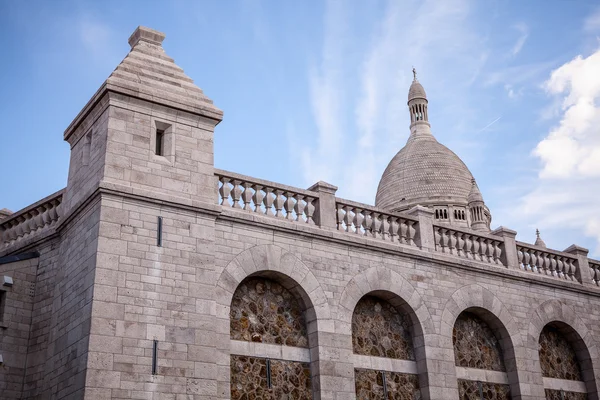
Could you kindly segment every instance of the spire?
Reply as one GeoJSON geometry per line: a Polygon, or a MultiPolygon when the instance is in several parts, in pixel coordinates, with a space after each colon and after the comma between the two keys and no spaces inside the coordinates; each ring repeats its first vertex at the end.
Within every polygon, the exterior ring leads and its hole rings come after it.
{"type": "Polygon", "coordinates": [[[468,203],[471,203],[479,201],[483,202],[483,198],[475,179],[473,177],[472,180],[472,185],[471,190],[468,196],[468,203]]]}
{"type": "Polygon", "coordinates": [[[541,240],[540,233],[539,229],[536,228],[536,240],[534,244],[537,246],[541,247],[546,248],[546,245],[542,238],[541,240]]]}
{"type": "Polygon", "coordinates": [[[413,80],[408,92],[408,105],[411,122],[410,128],[411,130],[411,135],[409,139],[418,137],[432,139],[433,137],[430,130],[430,126],[428,120],[428,102],[424,88],[418,80],[416,70],[413,66],[413,80]]]}

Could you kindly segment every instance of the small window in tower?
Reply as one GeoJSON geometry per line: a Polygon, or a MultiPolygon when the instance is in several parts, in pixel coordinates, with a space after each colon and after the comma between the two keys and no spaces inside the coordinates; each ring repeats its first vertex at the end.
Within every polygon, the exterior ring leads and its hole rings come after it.
{"type": "Polygon", "coordinates": [[[443,210],[444,218],[445,219],[447,219],[448,218],[447,211],[448,210],[443,210]]]}
{"type": "Polygon", "coordinates": [[[435,212],[435,218],[438,219],[439,219],[439,210],[436,209],[435,212]]]}
{"type": "Polygon", "coordinates": [[[156,129],[156,141],[155,154],[160,156],[164,155],[164,137],[165,133],[164,130],[160,129],[156,129]]]}

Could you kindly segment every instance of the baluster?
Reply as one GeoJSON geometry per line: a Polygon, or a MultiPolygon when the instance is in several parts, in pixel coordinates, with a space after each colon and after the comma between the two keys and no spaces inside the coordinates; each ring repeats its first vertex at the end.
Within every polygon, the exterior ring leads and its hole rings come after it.
{"type": "Polygon", "coordinates": [[[523,251],[521,247],[517,246],[517,255],[519,268],[525,269],[523,268],[522,268],[524,256],[523,251]]]}
{"type": "Polygon", "coordinates": [[[336,211],[337,209],[336,216],[338,230],[344,230],[343,227],[343,222],[345,213],[344,212],[343,205],[339,203],[336,203],[336,211]]]}
{"type": "Polygon", "coordinates": [[[17,239],[22,238],[25,234],[25,226],[24,221],[25,223],[25,219],[23,216],[19,216],[15,219],[17,219],[17,224],[15,228],[17,233],[17,239]]]}
{"type": "Polygon", "coordinates": [[[446,253],[449,239],[447,235],[447,229],[443,228],[440,228],[440,232],[441,240],[440,239],[441,251],[444,253],[446,253]]]}
{"type": "Polygon", "coordinates": [[[286,211],[286,214],[285,218],[289,220],[293,220],[294,219],[293,215],[294,203],[294,194],[290,192],[286,192],[285,195],[286,198],[284,202],[284,206],[286,211]]]}
{"type": "Polygon", "coordinates": [[[474,259],[473,248],[473,240],[471,235],[470,234],[466,234],[464,235],[465,245],[465,257],[470,259],[474,259]]]}
{"type": "Polygon", "coordinates": [[[449,238],[448,243],[448,250],[450,254],[456,254],[456,244],[457,240],[455,234],[456,236],[456,232],[451,230],[449,230],[448,233],[449,238]]]}
{"type": "Polygon", "coordinates": [[[222,205],[226,205],[231,206],[229,202],[229,197],[231,190],[230,184],[230,180],[229,178],[221,177],[219,182],[223,183],[219,189],[219,193],[221,196],[221,200],[220,204],[222,205]]]}
{"type": "Polygon", "coordinates": [[[372,230],[372,235],[374,238],[378,238],[382,237],[380,232],[381,226],[380,213],[374,212],[372,214],[372,226],[371,224],[372,230]]]}
{"type": "Polygon", "coordinates": [[[541,267],[543,271],[542,273],[546,275],[552,275],[552,274],[549,267],[550,263],[549,253],[542,253],[542,259],[540,263],[541,267]]]}
{"type": "Polygon", "coordinates": [[[523,249],[524,258],[523,263],[525,272],[526,271],[530,271],[532,270],[531,265],[531,255],[529,250],[527,249],[523,249]]]}
{"type": "Polygon", "coordinates": [[[248,182],[243,182],[242,186],[244,189],[242,195],[242,200],[244,203],[243,209],[248,211],[252,211],[251,203],[253,195],[251,188],[252,188],[252,184],[248,182]]]}
{"type": "Polygon", "coordinates": [[[481,259],[480,254],[480,250],[481,244],[478,237],[474,236],[470,236],[472,237],[473,249],[472,254],[473,252],[473,259],[476,260],[480,261],[481,259]]]}
{"type": "Polygon", "coordinates": [[[305,222],[304,219],[304,210],[306,206],[306,204],[304,200],[304,196],[300,194],[296,194],[296,202],[294,206],[294,211],[296,214],[296,218],[295,220],[299,222],[305,222]]]}
{"type": "Polygon", "coordinates": [[[561,278],[565,278],[564,267],[564,262],[562,256],[556,256],[556,265],[557,277],[561,278]]]}
{"type": "Polygon", "coordinates": [[[569,258],[569,265],[568,278],[572,281],[576,281],[576,277],[575,279],[577,267],[574,260],[569,258]]]}
{"type": "Polygon", "coordinates": [[[360,235],[360,234],[364,235],[364,232],[362,232],[362,224],[364,217],[361,208],[354,208],[354,215],[353,222],[355,230],[355,233],[360,235]]]}
{"type": "Polygon", "coordinates": [[[537,264],[538,258],[538,251],[533,250],[535,251],[530,251],[531,258],[530,265],[533,272],[538,272],[538,268],[537,264]]]}
{"type": "Polygon", "coordinates": [[[265,196],[263,192],[263,187],[260,185],[256,184],[253,186],[254,192],[252,199],[255,207],[254,212],[258,213],[262,213],[263,211],[262,210],[263,200],[265,196]]]}
{"type": "Polygon", "coordinates": [[[488,248],[486,240],[484,238],[478,237],[477,240],[479,243],[479,251],[478,258],[483,262],[488,262],[487,255],[488,248]]]}
{"type": "Polygon", "coordinates": [[[407,241],[409,245],[414,246],[415,246],[415,240],[416,231],[415,224],[417,224],[417,222],[411,220],[407,220],[407,241]]]}
{"type": "Polygon", "coordinates": [[[243,207],[240,205],[241,191],[242,193],[241,186],[241,181],[239,180],[235,180],[231,183],[233,184],[233,189],[231,192],[231,194],[233,202],[233,208],[241,209],[243,207]]]}
{"type": "Polygon", "coordinates": [[[488,263],[494,263],[494,253],[495,255],[494,241],[490,239],[486,239],[487,253],[486,253],[488,261],[488,263]]]}
{"type": "Polygon", "coordinates": [[[364,213],[364,217],[362,225],[364,230],[364,235],[366,236],[370,236],[372,231],[372,219],[371,212],[367,210],[364,210],[363,213],[364,213]]]}
{"type": "Polygon", "coordinates": [[[275,194],[273,193],[273,189],[269,187],[265,187],[264,189],[265,193],[264,200],[263,198],[263,203],[265,207],[265,214],[269,216],[275,216],[275,214],[272,210],[275,198],[275,194]]]}
{"type": "Polygon", "coordinates": [[[399,224],[398,220],[400,219],[398,217],[392,216],[390,219],[390,231],[391,241],[394,242],[398,241],[398,236],[399,224]]]}
{"type": "Polygon", "coordinates": [[[402,219],[400,220],[399,233],[399,239],[400,243],[404,244],[408,244],[410,243],[409,238],[408,229],[409,231],[410,221],[402,219]]]}
{"type": "Polygon", "coordinates": [[[457,241],[456,245],[457,251],[457,255],[460,257],[465,257],[465,253],[464,248],[465,244],[464,235],[462,232],[456,232],[457,241]]]}
{"type": "Polygon", "coordinates": [[[501,242],[495,241],[493,242],[494,246],[494,262],[497,264],[503,265],[502,260],[502,249],[501,242]]]}
{"type": "Polygon", "coordinates": [[[594,272],[593,277],[595,284],[600,286],[600,265],[594,265],[594,272]]]}
{"type": "Polygon", "coordinates": [[[389,230],[390,226],[389,221],[389,216],[385,215],[382,215],[382,228],[381,226],[382,239],[386,241],[389,240],[389,235],[390,237],[389,230]]]}
{"type": "Polygon", "coordinates": [[[557,272],[556,271],[556,256],[552,254],[549,254],[548,257],[548,269],[550,273],[551,276],[558,276],[557,272]]]}
{"type": "Polygon", "coordinates": [[[345,206],[344,207],[345,213],[344,217],[345,231],[347,232],[351,232],[352,230],[352,222],[353,218],[352,207],[347,205],[345,206]]]}
{"type": "Polygon", "coordinates": [[[440,228],[436,226],[434,226],[434,236],[435,250],[438,251],[442,251],[441,246],[441,237],[440,228]]]}
{"type": "Polygon", "coordinates": [[[315,206],[314,204],[315,198],[311,197],[312,196],[307,196],[306,199],[306,205],[304,209],[304,210],[306,217],[306,223],[310,225],[315,225],[314,218],[313,220],[313,215],[315,210],[315,206]]]}
{"type": "Polygon", "coordinates": [[[284,201],[283,190],[277,189],[275,189],[274,192],[275,196],[274,205],[276,211],[275,213],[275,217],[279,218],[283,218],[284,216],[282,211],[284,203],[284,201]]]}

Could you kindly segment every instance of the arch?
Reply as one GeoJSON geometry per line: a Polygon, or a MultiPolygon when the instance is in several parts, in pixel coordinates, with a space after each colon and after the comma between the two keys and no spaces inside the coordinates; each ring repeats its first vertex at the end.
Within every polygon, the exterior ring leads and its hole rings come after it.
{"type": "Polygon", "coordinates": [[[435,333],[434,325],[430,314],[420,295],[410,283],[398,273],[385,267],[372,267],[363,272],[360,272],[351,279],[345,287],[340,298],[338,314],[339,314],[340,326],[343,334],[351,335],[352,315],[357,304],[364,295],[373,294],[397,306],[401,300],[410,308],[409,313],[413,319],[414,332],[415,336],[435,333]]]}
{"type": "MultiPolygon", "coordinates": [[[[411,325],[412,343],[417,370],[418,387],[421,393],[426,393],[428,389],[428,382],[426,361],[425,335],[433,335],[435,331],[431,316],[420,295],[410,283],[398,273],[382,266],[368,268],[365,272],[360,272],[351,279],[342,292],[338,309],[338,315],[339,321],[336,321],[338,328],[336,333],[352,337],[352,320],[356,307],[363,298],[368,295],[376,297],[386,302],[409,317],[411,325]]],[[[384,372],[392,379],[411,379],[412,374],[384,372]]],[[[385,373],[381,371],[369,370],[362,370],[363,373],[372,374],[385,373]]],[[[370,376],[369,381],[375,378],[370,376]]]]}
{"type": "Polygon", "coordinates": [[[538,351],[538,342],[542,331],[549,323],[557,327],[574,348],[580,365],[583,379],[590,399],[599,399],[598,392],[595,376],[595,371],[594,360],[599,358],[598,350],[591,333],[582,319],[577,314],[573,308],[557,299],[554,299],[543,302],[537,309],[533,310],[529,316],[529,327],[527,335],[527,345],[530,349],[535,350],[531,352],[534,356],[534,362],[538,365],[540,376],[541,370],[538,351]]]}
{"type": "Polygon", "coordinates": [[[298,297],[303,304],[306,314],[306,320],[310,331],[317,331],[317,325],[319,330],[327,332],[333,332],[332,324],[323,323],[330,319],[331,315],[326,296],[317,279],[305,264],[293,254],[278,246],[269,244],[270,245],[257,245],[238,254],[227,266],[222,272],[217,280],[215,293],[217,305],[223,309],[219,316],[229,319],[229,309],[234,294],[238,286],[246,277],[259,276],[275,280],[298,297]],[[310,329],[311,324],[316,324],[315,329],[310,329]]]}
{"type": "MultiPolygon", "coordinates": [[[[496,333],[503,352],[506,371],[511,388],[511,392],[514,396],[520,393],[519,382],[517,371],[516,353],[523,345],[521,334],[515,319],[500,299],[487,289],[477,284],[472,284],[456,290],[446,304],[441,318],[439,330],[441,337],[452,346],[452,336],[455,323],[461,313],[467,311],[474,314],[489,326],[496,333]]],[[[454,352],[452,352],[452,361],[454,364],[454,352]]]]}

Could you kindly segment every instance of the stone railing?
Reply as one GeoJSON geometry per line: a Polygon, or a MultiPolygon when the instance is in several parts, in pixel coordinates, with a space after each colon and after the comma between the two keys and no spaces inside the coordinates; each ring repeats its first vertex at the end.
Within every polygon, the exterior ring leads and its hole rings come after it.
{"type": "Polygon", "coordinates": [[[315,225],[314,215],[318,194],[313,192],[250,177],[225,171],[217,170],[215,174],[218,179],[219,204],[225,207],[240,209],[264,215],[282,219],[315,225]]]}
{"type": "Polygon", "coordinates": [[[531,272],[543,275],[576,282],[578,273],[577,257],[571,254],[539,247],[520,242],[516,242],[518,262],[519,268],[524,271],[531,272]]]}
{"type": "Polygon", "coordinates": [[[588,259],[592,281],[596,286],[600,286],[600,261],[595,260],[591,259],[588,259]]]}
{"type": "Polygon", "coordinates": [[[11,215],[0,222],[0,248],[7,247],[18,241],[26,239],[42,232],[55,225],[61,217],[61,203],[64,190],[61,190],[11,215]]]}
{"type": "Polygon", "coordinates": [[[336,208],[336,221],[338,230],[350,233],[356,235],[379,239],[385,241],[416,246],[418,241],[417,234],[418,219],[398,213],[389,213],[374,207],[341,199],[337,199],[335,204],[336,208]]]}
{"type": "Polygon", "coordinates": [[[218,203],[224,207],[237,209],[294,223],[309,224],[321,229],[338,231],[351,236],[415,247],[427,252],[433,252],[503,268],[513,269],[545,276],[560,282],[578,283],[591,287],[600,287],[600,261],[587,259],[587,250],[574,245],[563,251],[552,250],[514,240],[516,232],[503,227],[487,233],[436,223],[430,209],[418,206],[406,212],[393,213],[368,205],[336,197],[337,187],[320,181],[307,190],[216,169],[215,175],[218,180],[218,203]]]}
{"type": "Polygon", "coordinates": [[[452,227],[440,225],[433,225],[434,234],[435,250],[444,253],[454,255],[458,257],[494,264],[506,266],[502,259],[504,240],[500,238],[468,230],[463,230],[452,227]]]}

